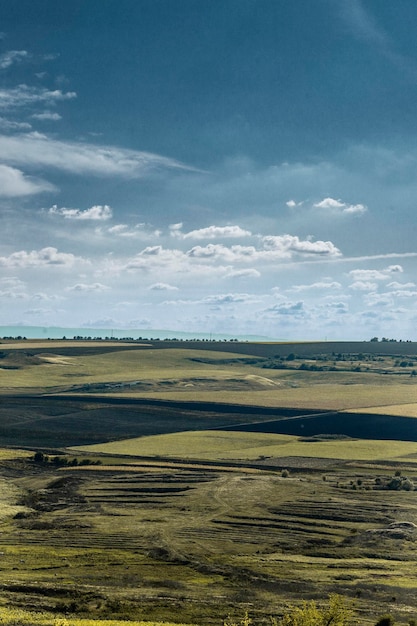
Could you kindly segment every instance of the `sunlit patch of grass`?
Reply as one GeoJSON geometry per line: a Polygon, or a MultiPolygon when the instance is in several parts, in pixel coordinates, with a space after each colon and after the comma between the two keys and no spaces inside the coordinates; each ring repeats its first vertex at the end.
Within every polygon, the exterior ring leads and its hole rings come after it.
{"type": "Polygon", "coordinates": [[[174,457],[208,459],[213,460],[241,458],[244,453],[246,458],[257,458],[260,449],[263,454],[266,450],[271,454],[276,447],[284,446],[296,438],[291,436],[283,435],[272,435],[264,433],[250,433],[211,431],[187,431],[187,432],[136,438],[91,446],[79,447],[80,450],[118,454],[154,456],[170,456],[174,457]]]}
{"type": "Polygon", "coordinates": [[[33,455],[34,454],[30,452],[25,450],[11,449],[1,448],[0,451],[0,461],[6,460],[10,460],[22,458],[27,458],[33,455]]]}
{"type": "MultiPolygon", "coordinates": [[[[212,431],[194,431],[190,432],[136,438],[108,443],[81,447],[80,450],[113,454],[174,457],[209,460],[254,460],[270,457],[302,457],[350,460],[393,460],[417,453],[417,442],[382,440],[354,440],[302,441],[294,436],[277,434],[212,431]]],[[[406,459],[412,461],[411,457],[406,459]]]]}
{"type": "Polygon", "coordinates": [[[417,402],[410,403],[387,405],[382,406],[367,407],[364,409],[359,408],[351,410],[350,412],[357,413],[364,411],[367,413],[375,414],[379,414],[383,413],[385,415],[400,416],[404,417],[417,418],[417,402]]]}
{"type": "Polygon", "coordinates": [[[386,408],[392,405],[415,404],[417,396],[417,386],[408,383],[409,379],[400,383],[390,381],[388,376],[370,380],[371,375],[357,374],[353,377],[344,373],[315,373],[295,371],[268,370],[268,378],[283,384],[261,389],[252,389],[233,391],[219,387],[215,394],[211,391],[198,390],[188,387],[181,390],[173,389],[168,391],[162,388],[146,392],[129,392],[129,396],[181,401],[219,402],[242,405],[321,409],[330,410],[358,410],[367,411],[367,407],[374,407],[376,413],[386,414],[386,408]]]}

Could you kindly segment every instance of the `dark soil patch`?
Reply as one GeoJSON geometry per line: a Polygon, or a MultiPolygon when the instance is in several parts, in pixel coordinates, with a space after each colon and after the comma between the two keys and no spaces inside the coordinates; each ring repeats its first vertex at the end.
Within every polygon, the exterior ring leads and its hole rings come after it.
{"type": "Polygon", "coordinates": [[[311,416],[305,415],[295,418],[285,418],[277,420],[234,426],[229,426],[222,430],[229,430],[247,432],[256,432],[282,434],[310,437],[320,436],[316,440],[324,439],[323,433],[334,435],[343,435],[351,438],[412,441],[417,441],[417,419],[388,415],[384,415],[348,413],[337,413],[337,412],[311,416]]]}

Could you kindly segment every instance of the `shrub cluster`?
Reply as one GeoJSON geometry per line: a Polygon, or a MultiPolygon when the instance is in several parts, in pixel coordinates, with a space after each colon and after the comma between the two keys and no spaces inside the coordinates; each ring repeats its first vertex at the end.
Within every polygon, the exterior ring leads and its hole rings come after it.
{"type": "Polygon", "coordinates": [[[101,460],[83,459],[79,460],[75,457],[69,460],[65,456],[61,456],[57,455],[52,457],[50,457],[42,452],[38,451],[32,456],[32,461],[39,464],[48,464],[53,465],[57,467],[72,467],[77,466],[96,465],[100,465],[102,464],[101,460]]]}

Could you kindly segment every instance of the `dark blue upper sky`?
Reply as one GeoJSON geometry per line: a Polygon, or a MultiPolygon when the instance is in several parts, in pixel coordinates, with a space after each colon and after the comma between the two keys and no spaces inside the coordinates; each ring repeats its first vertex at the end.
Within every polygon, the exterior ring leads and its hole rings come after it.
{"type": "Polygon", "coordinates": [[[417,7],[413,1],[401,0],[400,11],[394,3],[366,0],[366,15],[355,1],[305,0],[211,0],[205,3],[198,0],[74,0],[66,2],[32,1],[3,2],[1,25],[7,35],[4,43],[40,54],[55,53],[59,56],[51,65],[79,95],[79,107],[69,110],[61,126],[65,133],[100,133],[104,142],[119,143],[137,149],[158,152],[205,166],[240,153],[262,162],[326,157],[353,141],[387,141],[407,133],[414,122],[417,91],[417,63],[413,28],[417,15],[417,7]]]}

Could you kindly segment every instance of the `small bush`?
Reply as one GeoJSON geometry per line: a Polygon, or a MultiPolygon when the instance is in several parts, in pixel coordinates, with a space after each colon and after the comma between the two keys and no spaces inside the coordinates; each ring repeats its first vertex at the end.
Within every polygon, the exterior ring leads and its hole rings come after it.
{"type": "Polygon", "coordinates": [[[389,614],[384,614],[386,615],[381,616],[375,626],[393,626],[394,622],[394,618],[389,614]]]}
{"type": "Polygon", "coordinates": [[[319,608],[314,601],[308,602],[304,602],[302,606],[289,609],[280,619],[272,618],[272,626],[327,626],[331,624],[333,626],[347,626],[353,623],[352,620],[353,614],[351,605],[341,596],[335,594],[330,596],[327,607],[319,608]]]}

